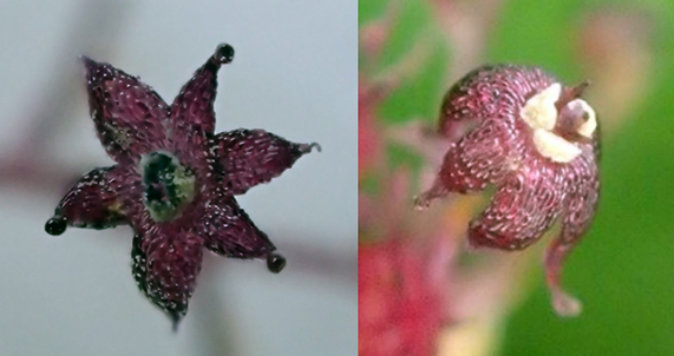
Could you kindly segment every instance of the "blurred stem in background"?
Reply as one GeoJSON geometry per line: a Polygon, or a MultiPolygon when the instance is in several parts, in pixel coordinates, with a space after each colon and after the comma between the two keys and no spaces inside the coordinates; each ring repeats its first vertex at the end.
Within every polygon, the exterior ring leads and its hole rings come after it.
{"type": "MultiPolygon", "coordinates": [[[[374,0],[359,2],[360,50],[359,111],[360,253],[359,258],[360,354],[464,354],[469,355],[606,353],[671,352],[674,318],[670,272],[674,269],[673,211],[672,204],[674,171],[671,156],[674,109],[671,100],[662,96],[674,92],[672,73],[672,6],[659,2],[583,1],[484,0],[472,1],[432,0],[415,2],[374,0]],[[466,252],[464,239],[468,221],[485,206],[481,195],[453,196],[422,214],[413,210],[412,198],[430,181],[448,145],[428,134],[433,131],[442,96],[454,81],[481,64],[504,62],[540,66],[568,82],[591,80],[587,100],[596,108],[602,126],[604,149],[601,175],[604,186],[595,223],[568,261],[567,286],[587,303],[585,313],[572,321],[558,318],[550,307],[540,267],[543,243],[518,253],[466,252]],[[633,337],[635,327],[648,335],[649,345],[640,347],[633,337]],[[626,284],[626,279],[647,289],[639,291],[626,284]]],[[[543,239],[558,232],[554,228],[543,239]]]]}
{"type": "Polygon", "coordinates": [[[76,117],[72,111],[73,106],[70,100],[75,87],[82,85],[83,76],[78,72],[64,69],[80,68],[72,65],[82,50],[99,53],[113,53],[120,38],[122,25],[128,16],[130,8],[119,3],[94,3],[83,0],[72,16],[72,21],[63,40],[61,53],[55,55],[50,72],[56,74],[42,84],[41,88],[36,89],[35,99],[31,101],[31,106],[23,109],[24,119],[31,123],[27,131],[19,134],[22,138],[14,149],[0,153],[0,184],[16,184],[49,190],[67,185],[77,178],[78,173],[60,165],[56,165],[49,161],[48,152],[50,143],[56,129],[66,118],[76,117]],[[82,29],[87,29],[87,36],[81,36],[82,29]]]}

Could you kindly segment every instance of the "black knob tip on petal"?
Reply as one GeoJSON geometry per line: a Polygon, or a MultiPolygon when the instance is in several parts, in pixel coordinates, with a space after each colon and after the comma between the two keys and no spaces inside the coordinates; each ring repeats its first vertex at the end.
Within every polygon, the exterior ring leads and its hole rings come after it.
{"type": "Polygon", "coordinates": [[[66,230],[67,222],[66,218],[61,216],[54,216],[47,221],[45,225],[45,230],[48,234],[56,236],[62,234],[66,230]]]}
{"type": "Polygon", "coordinates": [[[278,254],[271,254],[267,256],[267,266],[269,270],[270,271],[274,273],[278,273],[282,271],[286,264],[286,259],[282,256],[278,254]]]}
{"type": "Polygon", "coordinates": [[[234,49],[230,44],[223,43],[218,46],[213,56],[213,57],[217,63],[224,64],[232,62],[234,55],[234,49]]]}

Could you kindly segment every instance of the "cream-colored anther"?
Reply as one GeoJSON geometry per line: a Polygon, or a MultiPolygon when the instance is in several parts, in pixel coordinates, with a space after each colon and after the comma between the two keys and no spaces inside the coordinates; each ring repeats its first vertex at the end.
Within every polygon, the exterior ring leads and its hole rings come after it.
{"type": "Polygon", "coordinates": [[[569,162],[581,154],[581,149],[574,144],[551,132],[541,128],[534,129],[533,141],[540,154],[556,162],[565,163],[569,162]]]}
{"type": "Polygon", "coordinates": [[[574,109],[580,107],[583,113],[586,115],[587,119],[582,125],[578,127],[577,132],[582,135],[588,138],[591,138],[597,126],[596,117],[595,111],[593,109],[587,102],[582,99],[574,99],[567,104],[568,107],[573,110],[574,109]]]}
{"type": "Polygon", "coordinates": [[[534,129],[541,128],[548,130],[552,130],[555,125],[558,113],[555,105],[561,94],[561,86],[558,82],[553,84],[530,98],[521,110],[520,115],[527,124],[534,129]]]}

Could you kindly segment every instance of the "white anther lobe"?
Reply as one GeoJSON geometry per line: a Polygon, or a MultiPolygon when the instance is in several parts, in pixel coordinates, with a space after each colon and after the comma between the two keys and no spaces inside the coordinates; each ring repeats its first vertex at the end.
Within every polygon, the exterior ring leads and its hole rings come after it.
{"type": "Polygon", "coordinates": [[[539,153],[555,162],[562,163],[566,163],[571,161],[581,154],[583,152],[576,145],[549,131],[539,128],[534,131],[533,138],[534,143],[539,153]]]}
{"type": "MultiPolygon", "coordinates": [[[[559,99],[562,89],[560,83],[553,83],[545,89],[531,97],[525,104],[520,112],[520,116],[533,130],[532,138],[537,151],[543,156],[555,162],[562,163],[568,163],[580,155],[581,151],[577,145],[552,132],[556,124],[558,116],[558,111],[555,104],[559,99]]],[[[587,120],[578,129],[578,133],[587,137],[591,136],[596,127],[596,120],[594,110],[583,99],[575,99],[567,104],[573,108],[580,106],[585,114],[587,112],[587,120]]]]}
{"type": "Polygon", "coordinates": [[[558,82],[553,84],[530,98],[525,104],[520,113],[521,118],[533,129],[540,128],[551,130],[554,128],[557,118],[558,113],[555,104],[561,94],[561,86],[558,82]]]}
{"type": "Polygon", "coordinates": [[[581,99],[574,99],[567,104],[568,108],[573,110],[574,109],[580,107],[582,111],[585,118],[585,122],[578,127],[577,131],[579,134],[588,138],[592,138],[592,136],[597,126],[596,118],[596,114],[594,110],[585,100],[581,99]]]}

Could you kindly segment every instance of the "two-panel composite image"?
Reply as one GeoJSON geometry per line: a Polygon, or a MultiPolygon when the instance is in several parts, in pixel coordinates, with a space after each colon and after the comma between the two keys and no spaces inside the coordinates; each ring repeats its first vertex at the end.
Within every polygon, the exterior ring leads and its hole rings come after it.
{"type": "Polygon", "coordinates": [[[671,355],[674,351],[674,119],[674,5],[664,1],[604,0],[399,0],[210,2],[65,0],[60,2],[0,0],[1,75],[0,110],[0,261],[0,355],[360,355],[364,356],[671,355]]]}

